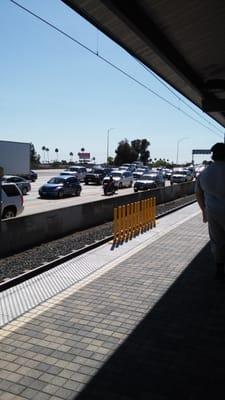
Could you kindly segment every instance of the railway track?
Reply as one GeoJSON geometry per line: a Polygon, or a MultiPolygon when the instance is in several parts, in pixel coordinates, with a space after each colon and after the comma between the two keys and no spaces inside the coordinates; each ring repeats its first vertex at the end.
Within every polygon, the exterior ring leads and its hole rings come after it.
{"type": "MultiPolygon", "coordinates": [[[[104,229],[101,229],[102,226],[88,229],[85,233],[81,232],[68,236],[65,238],[54,241],[37,247],[4,259],[0,260],[0,269],[1,273],[0,292],[1,292],[16,285],[42,273],[55,267],[63,263],[102,245],[113,239],[112,230],[112,223],[104,224],[104,229]],[[65,254],[59,255],[48,261],[50,257],[48,253],[48,249],[54,251],[54,246],[60,245],[62,241],[66,242],[71,240],[72,235],[73,239],[76,234],[79,246],[83,242],[82,246],[77,249],[70,250],[65,254]],[[31,262],[30,269],[27,264],[26,256],[34,261],[35,253],[38,254],[39,249],[44,254],[43,258],[38,258],[36,265],[35,262],[31,262]],[[99,238],[99,231],[103,231],[103,237],[99,238]],[[97,240],[95,234],[97,228],[98,231],[97,240]],[[17,264],[17,269],[12,267],[17,264]],[[89,240],[84,240],[86,236],[89,240]],[[90,237],[92,238],[91,243],[90,242],[90,237]],[[18,264],[22,266],[18,268],[18,264]],[[81,238],[83,234],[83,240],[81,238]]],[[[163,204],[157,206],[157,219],[161,218],[170,213],[174,212],[195,202],[195,196],[191,195],[175,200],[175,201],[163,204]]]]}

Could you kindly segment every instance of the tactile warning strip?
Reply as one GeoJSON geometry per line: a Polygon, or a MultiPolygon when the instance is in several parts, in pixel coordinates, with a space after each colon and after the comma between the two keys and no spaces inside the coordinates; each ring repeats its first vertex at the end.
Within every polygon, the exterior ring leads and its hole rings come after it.
{"type": "Polygon", "coordinates": [[[130,256],[132,252],[136,252],[146,246],[171,230],[186,220],[191,218],[198,213],[196,203],[161,219],[159,224],[154,229],[147,232],[120,246],[112,251],[109,243],[82,255],[72,260],[66,262],[56,267],[4,291],[0,293],[0,326],[4,325],[46,300],[50,298],[97,271],[108,263],[114,262],[118,260],[117,265],[120,261],[121,257],[125,255],[130,256]]]}

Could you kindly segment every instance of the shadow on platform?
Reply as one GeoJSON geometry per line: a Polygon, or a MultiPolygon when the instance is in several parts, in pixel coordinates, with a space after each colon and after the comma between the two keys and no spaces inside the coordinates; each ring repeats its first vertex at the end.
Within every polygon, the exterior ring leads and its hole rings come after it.
{"type": "Polygon", "coordinates": [[[215,280],[215,272],[208,244],[195,258],[144,319],[99,371],[80,394],[75,397],[79,400],[151,400],[182,399],[195,400],[219,398],[224,391],[225,338],[225,285],[215,280]]]}

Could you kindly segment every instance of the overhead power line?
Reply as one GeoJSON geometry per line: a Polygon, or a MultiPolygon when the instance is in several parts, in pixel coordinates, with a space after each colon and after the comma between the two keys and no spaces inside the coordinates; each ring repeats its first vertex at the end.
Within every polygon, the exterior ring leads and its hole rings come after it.
{"type": "MultiPolygon", "coordinates": [[[[110,66],[148,91],[175,109],[179,111],[188,117],[208,130],[221,137],[222,133],[220,134],[204,124],[179,107],[152,89],[148,86],[131,75],[127,72],[119,67],[111,61],[100,55],[98,51],[96,52],[75,38],[56,26],[32,11],[27,8],[23,6],[15,0],[8,0],[13,4],[40,21],[56,31],[72,41],[86,50],[110,66]]],[[[165,83],[163,84],[169,89],[165,83]]],[[[157,77],[158,81],[160,79],[157,77]]],[[[178,95],[179,100],[181,100],[179,97],[178,95]]],[[[143,63],[140,64],[144,65],[143,63]]]]}
{"type": "Polygon", "coordinates": [[[217,129],[222,135],[224,134],[217,126],[213,125],[211,121],[210,121],[205,117],[204,116],[199,114],[200,113],[189,104],[180,96],[177,94],[176,94],[174,89],[170,87],[171,86],[167,83],[148,67],[142,62],[136,58],[134,57],[135,60],[140,64],[141,64],[144,69],[149,73],[153,75],[156,80],[157,80],[170,92],[181,102],[193,112],[197,114],[198,116],[204,120],[209,124],[213,126],[213,128],[217,129]]]}

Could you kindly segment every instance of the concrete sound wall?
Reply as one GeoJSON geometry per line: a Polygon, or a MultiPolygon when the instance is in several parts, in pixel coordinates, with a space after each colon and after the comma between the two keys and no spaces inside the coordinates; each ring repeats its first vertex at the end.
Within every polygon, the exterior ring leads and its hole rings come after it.
{"type": "Polygon", "coordinates": [[[119,205],[126,204],[155,196],[157,204],[165,203],[173,200],[177,198],[186,196],[194,193],[194,182],[187,183],[149,191],[145,191],[123,196],[111,196],[98,201],[68,207],[26,216],[21,216],[15,219],[3,220],[1,224],[0,241],[0,257],[13,254],[36,245],[39,245],[44,242],[50,241],[74,232],[98,225],[113,220],[113,209],[119,205]]]}

